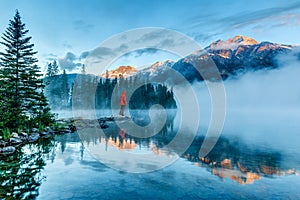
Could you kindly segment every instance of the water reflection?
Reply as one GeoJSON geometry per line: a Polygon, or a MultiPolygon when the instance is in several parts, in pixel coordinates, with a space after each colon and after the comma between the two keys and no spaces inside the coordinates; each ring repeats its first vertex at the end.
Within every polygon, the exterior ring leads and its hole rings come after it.
{"type": "MultiPolygon", "coordinates": [[[[193,163],[195,166],[204,167],[214,175],[222,179],[227,178],[241,184],[250,184],[264,177],[272,177],[290,175],[297,175],[296,169],[298,165],[294,160],[285,158],[285,155],[280,151],[269,148],[260,148],[254,145],[251,146],[237,137],[221,137],[211,152],[205,157],[199,157],[200,148],[204,140],[204,136],[199,133],[194,139],[192,143],[182,155],[176,148],[171,148],[167,146],[173,139],[176,134],[176,128],[174,131],[174,122],[175,114],[168,115],[167,122],[158,134],[149,138],[137,137],[131,136],[131,134],[124,129],[120,128],[113,122],[109,123],[109,128],[104,130],[104,135],[94,130],[86,130],[86,135],[81,136],[84,143],[95,150],[102,151],[105,149],[107,159],[111,162],[118,162],[119,157],[116,155],[116,151],[121,152],[123,151],[137,153],[149,153],[154,156],[167,158],[176,158],[176,155],[193,163]]],[[[146,133],[140,133],[141,136],[148,134],[146,133]]],[[[123,157],[129,154],[122,154],[123,157]]],[[[130,163],[130,159],[125,162],[130,163]]],[[[188,130],[185,134],[189,135],[188,130]]]]}
{"type": "Polygon", "coordinates": [[[1,185],[0,190],[0,198],[11,199],[32,199],[36,198],[39,194],[39,187],[45,177],[42,176],[41,173],[46,164],[46,159],[54,160],[53,150],[54,144],[51,139],[41,139],[38,143],[34,144],[29,144],[21,148],[14,154],[8,157],[4,157],[0,158],[0,181],[1,185]]]}
{"type": "MultiPolygon", "coordinates": [[[[30,144],[18,148],[17,153],[11,156],[0,158],[0,198],[23,199],[33,199],[39,196],[39,187],[43,184],[46,179],[62,188],[68,184],[71,189],[72,182],[68,182],[69,177],[65,173],[64,169],[77,168],[70,174],[74,180],[78,175],[78,183],[81,183],[82,176],[85,172],[85,180],[89,180],[96,173],[100,173],[99,178],[89,186],[83,187],[93,190],[93,184],[97,184],[101,177],[104,182],[107,177],[111,178],[115,176],[119,178],[123,175],[133,180],[127,180],[131,185],[130,189],[135,190],[138,186],[140,182],[147,182],[147,176],[150,181],[158,180],[164,183],[164,178],[159,175],[167,173],[171,173],[170,177],[183,173],[190,170],[194,178],[201,182],[206,174],[195,174],[199,172],[207,171],[213,175],[212,177],[220,177],[221,180],[226,179],[242,184],[250,184],[260,182],[264,178],[275,178],[279,176],[295,175],[299,169],[299,162],[295,160],[295,156],[286,157],[288,156],[274,147],[268,147],[262,148],[254,145],[250,145],[238,137],[221,137],[212,151],[204,158],[198,156],[200,147],[204,139],[200,132],[189,147],[184,153],[179,155],[176,148],[165,148],[175,136],[176,130],[174,123],[174,116],[170,115],[167,119],[167,122],[158,134],[150,138],[140,138],[131,136],[129,131],[116,127],[112,121],[102,135],[93,128],[87,129],[87,134],[80,139],[76,133],[72,134],[57,136],[47,139],[42,139],[38,143],[30,144]],[[179,156],[181,168],[178,163],[169,171],[161,170],[155,173],[135,176],[129,174],[116,172],[92,158],[86,159],[89,154],[85,149],[85,145],[92,148],[95,147],[113,157],[116,155],[115,152],[129,152],[133,154],[151,154],[159,163],[161,158],[166,158],[175,159],[179,156]],[[51,167],[53,173],[47,174],[42,171],[47,167],[51,167]],[[58,185],[63,177],[62,185],[58,185]],[[57,168],[61,173],[56,174],[57,168]],[[203,169],[203,171],[198,171],[194,169],[203,169]],[[93,174],[87,170],[92,170],[93,174]]],[[[155,167],[156,163],[150,163],[143,164],[137,163],[139,168],[148,168],[155,167]]],[[[168,190],[178,191],[170,185],[157,183],[160,186],[154,186],[161,188],[168,186],[168,190]]],[[[109,188],[118,184],[107,181],[101,187],[109,188]]],[[[48,196],[46,192],[51,188],[44,187],[42,197],[48,196]]],[[[56,190],[48,198],[56,199],[56,190]]],[[[186,188],[187,181],[184,181],[179,187],[186,188]]],[[[131,160],[126,160],[128,166],[130,164],[131,160]]],[[[215,183],[209,182],[212,186],[215,183]]],[[[166,183],[170,180],[166,178],[166,183]]],[[[217,183],[216,179],[211,179],[217,183]]],[[[122,192],[122,188],[117,188],[122,192]]],[[[70,190],[68,194],[74,192],[70,190]]],[[[185,177],[181,175],[177,177],[185,177]]]]}
{"type": "Polygon", "coordinates": [[[278,151],[255,148],[249,146],[235,138],[228,139],[228,138],[221,137],[214,148],[205,158],[196,156],[199,151],[199,147],[204,139],[203,137],[197,137],[189,148],[185,153],[183,157],[190,161],[195,163],[195,165],[207,168],[213,174],[223,179],[228,178],[241,184],[250,184],[262,177],[260,176],[269,177],[292,175],[298,174],[297,172],[293,167],[297,167],[296,163],[291,160],[289,165],[282,160],[283,155],[278,151]]]}

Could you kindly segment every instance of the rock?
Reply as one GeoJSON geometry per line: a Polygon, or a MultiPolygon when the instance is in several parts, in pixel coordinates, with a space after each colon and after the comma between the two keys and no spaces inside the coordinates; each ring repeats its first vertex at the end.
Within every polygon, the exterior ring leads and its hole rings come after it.
{"type": "Polygon", "coordinates": [[[43,130],[46,132],[53,132],[53,130],[49,127],[47,127],[43,130]]]}
{"type": "Polygon", "coordinates": [[[44,132],[46,131],[39,133],[41,137],[47,138],[51,137],[54,132],[53,131],[49,132],[44,132]]]}
{"type": "Polygon", "coordinates": [[[37,133],[32,133],[29,137],[29,139],[28,137],[29,142],[33,142],[37,141],[40,137],[41,136],[37,133]]]}
{"type": "Polygon", "coordinates": [[[24,137],[28,137],[28,134],[24,132],[20,132],[19,135],[20,136],[24,137]]]}
{"type": "Polygon", "coordinates": [[[71,130],[67,129],[63,130],[62,130],[57,133],[59,134],[66,134],[71,133],[71,130]]]}
{"type": "Polygon", "coordinates": [[[41,137],[46,136],[51,134],[48,132],[40,132],[40,134],[39,132],[40,136],[43,136],[41,137]]]}
{"type": "Polygon", "coordinates": [[[19,135],[16,133],[14,132],[10,135],[14,138],[19,138],[19,135]]]}
{"type": "Polygon", "coordinates": [[[69,125],[69,130],[73,133],[77,130],[75,126],[73,125],[69,125]]]}
{"type": "Polygon", "coordinates": [[[7,146],[9,147],[0,148],[0,155],[9,155],[13,154],[16,150],[16,148],[12,146],[7,146]]]}
{"type": "Polygon", "coordinates": [[[6,142],[2,140],[0,140],[0,147],[5,147],[7,143],[8,142],[6,142]]]}
{"type": "Polygon", "coordinates": [[[10,138],[9,140],[9,144],[10,143],[14,145],[21,144],[22,142],[23,141],[17,138],[10,138]]]}
{"type": "Polygon", "coordinates": [[[2,138],[4,137],[0,136],[0,140],[4,139],[2,138]]]}
{"type": "Polygon", "coordinates": [[[37,133],[38,131],[38,129],[36,128],[32,128],[31,131],[31,133],[37,133]]]}

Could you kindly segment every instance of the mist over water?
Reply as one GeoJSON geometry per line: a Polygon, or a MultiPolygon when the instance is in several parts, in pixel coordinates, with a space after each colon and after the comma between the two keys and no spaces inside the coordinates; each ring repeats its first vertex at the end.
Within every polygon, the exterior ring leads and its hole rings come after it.
{"type": "MultiPolygon", "coordinates": [[[[280,68],[271,70],[262,70],[253,72],[249,72],[243,75],[238,78],[234,78],[224,81],[224,85],[226,90],[227,101],[226,112],[226,118],[222,134],[222,136],[227,136],[238,137],[252,144],[262,148],[272,148],[279,149],[284,152],[291,153],[298,153],[300,149],[299,141],[300,119],[300,85],[298,82],[300,74],[300,63],[293,57],[286,57],[285,60],[281,60],[283,64],[280,68]]],[[[200,128],[198,134],[205,136],[211,116],[211,98],[204,82],[193,84],[194,89],[197,93],[200,110],[200,128]]],[[[185,89],[178,89],[178,93],[185,89]]]]}
{"type": "MultiPolygon", "coordinates": [[[[300,71],[299,62],[295,56],[287,56],[280,58],[281,67],[277,69],[267,70],[261,70],[253,72],[249,72],[239,77],[229,79],[224,82],[226,93],[226,117],[224,127],[222,132],[222,136],[228,136],[237,137],[262,148],[270,147],[291,153],[297,153],[300,149],[298,142],[300,126],[300,85],[298,82],[300,71]]],[[[204,82],[199,82],[192,85],[200,111],[200,125],[197,135],[205,135],[211,118],[211,97],[204,82]]],[[[187,115],[182,116],[181,105],[190,103],[191,99],[187,94],[191,94],[190,87],[188,88],[181,86],[174,86],[174,93],[178,101],[179,96],[181,102],[177,102],[178,108],[174,122],[174,128],[181,127],[182,117],[189,119],[184,121],[186,127],[197,126],[197,121],[195,121],[195,113],[197,109],[190,109],[187,115]]],[[[80,112],[83,118],[94,118],[96,112],[96,117],[106,116],[110,116],[113,112],[109,110],[102,110],[92,111],[82,110],[80,112]]],[[[59,118],[73,117],[72,111],[53,111],[59,114],[59,118]]],[[[127,109],[127,115],[132,114],[127,109]]],[[[148,112],[142,111],[147,115],[148,112]]]]}

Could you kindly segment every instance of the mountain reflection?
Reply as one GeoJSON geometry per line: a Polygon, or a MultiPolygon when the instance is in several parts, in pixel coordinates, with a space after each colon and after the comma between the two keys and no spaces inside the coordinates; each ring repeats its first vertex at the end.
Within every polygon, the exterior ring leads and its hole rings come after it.
{"type": "Polygon", "coordinates": [[[269,150],[269,151],[262,150],[254,148],[247,147],[247,145],[242,142],[235,139],[228,140],[227,138],[221,137],[214,148],[205,158],[197,156],[202,142],[204,139],[204,137],[199,137],[194,140],[192,145],[188,148],[183,157],[188,160],[195,163],[195,165],[207,168],[212,174],[217,176],[223,179],[228,178],[238,183],[243,184],[252,184],[255,180],[259,180],[262,176],[266,177],[283,176],[288,175],[297,174],[295,169],[288,168],[283,166],[282,159],[282,155],[278,152],[269,150]]]}
{"type": "MultiPolygon", "coordinates": [[[[199,157],[199,151],[205,136],[196,136],[192,143],[184,153],[180,157],[194,163],[195,166],[204,167],[214,175],[219,177],[222,179],[226,178],[241,184],[250,184],[264,177],[271,177],[297,174],[296,170],[292,168],[295,167],[296,163],[292,161],[290,165],[282,159],[284,155],[277,151],[269,149],[261,149],[254,145],[250,146],[236,138],[232,138],[220,137],[217,143],[211,152],[205,157],[199,157]]],[[[167,122],[160,132],[149,138],[140,138],[134,137],[113,123],[109,124],[109,128],[104,130],[104,135],[100,134],[95,131],[86,136],[81,138],[83,142],[97,144],[105,144],[106,148],[104,149],[109,152],[108,147],[112,147],[120,151],[126,150],[128,151],[145,149],[154,155],[161,156],[170,156],[172,153],[179,154],[176,149],[166,148],[167,146],[173,139],[176,134],[176,130],[174,130],[174,115],[168,115],[167,122]]],[[[146,133],[140,133],[141,136],[146,133]]]]}
{"type": "Polygon", "coordinates": [[[120,137],[114,138],[110,137],[107,141],[105,138],[101,138],[100,141],[102,143],[106,143],[106,145],[110,145],[119,149],[120,150],[124,149],[128,150],[133,149],[137,147],[137,145],[134,140],[126,139],[118,138],[120,137]]]}

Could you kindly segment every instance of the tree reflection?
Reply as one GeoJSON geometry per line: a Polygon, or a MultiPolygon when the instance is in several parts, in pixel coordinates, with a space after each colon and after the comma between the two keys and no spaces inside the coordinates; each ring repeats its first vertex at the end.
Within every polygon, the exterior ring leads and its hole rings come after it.
{"type": "Polygon", "coordinates": [[[50,152],[52,152],[54,145],[54,140],[50,138],[48,139],[41,139],[38,143],[30,144],[20,147],[16,153],[8,157],[0,157],[0,180],[1,184],[0,193],[0,198],[11,199],[33,199],[37,197],[39,193],[39,188],[44,178],[41,174],[41,172],[46,164],[46,160],[52,158],[50,152]]]}

